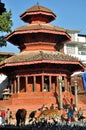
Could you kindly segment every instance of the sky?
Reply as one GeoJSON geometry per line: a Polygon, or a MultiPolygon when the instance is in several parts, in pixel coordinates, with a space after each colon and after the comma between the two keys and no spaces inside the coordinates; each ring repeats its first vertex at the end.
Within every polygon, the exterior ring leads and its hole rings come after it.
{"type": "MultiPolygon", "coordinates": [[[[5,3],[5,7],[7,10],[7,11],[11,10],[12,12],[12,18],[13,24],[12,31],[17,28],[21,26],[25,25],[28,23],[24,23],[20,18],[20,15],[26,10],[30,8],[38,3],[40,5],[48,8],[52,10],[56,15],[57,16],[55,21],[54,21],[49,24],[53,24],[53,25],[68,29],[79,30],[80,30],[80,34],[85,34],[86,36],[86,0],[17,0],[19,1],[15,0],[1,0],[2,3],[5,3]]],[[[15,46],[8,42],[7,41],[7,46],[5,47],[0,48],[0,52],[9,52],[16,53],[16,54],[20,52],[20,50],[15,46]]]]}

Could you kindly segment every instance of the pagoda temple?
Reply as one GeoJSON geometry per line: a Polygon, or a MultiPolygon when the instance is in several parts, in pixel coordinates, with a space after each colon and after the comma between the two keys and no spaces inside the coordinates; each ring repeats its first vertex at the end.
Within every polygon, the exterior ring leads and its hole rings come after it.
{"type": "MultiPolygon", "coordinates": [[[[12,33],[7,36],[6,35],[6,40],[20,49],[20,53],[10,57],[1,62],[0,63],[0,72],[8,76],[8,82],[7,87],[10,91],[11,96],[7,99],[0,101],[0,106],[4,106],[6,108],[8,107],[12,109],[12,110],[16,110],[23,107],[27,109],[29,111],[40,108],[43,104],[45,104],[49,107],[52,103],[57,104],[60,109],[62,109],[64,104],[73,103],[77,106],[77,92],[74,96],[71,92],[71,74],[78,71],[84,71],[84,67],[83,65],[77,58],[64,54],[64,45],[67,41],[71,40],[71,38],[67,32],[66,29],[55,26],[49,23],[56,19],[56,15],[49,9],[39,5],[36,5],[32,7],[28,9],[23,13],[20,16],[21,20],[22,20],[27,23],[27,24],[14,30],[12,33]]],[[[75,87],[77,88],[77,86],[75,83],[75,87]]]]}

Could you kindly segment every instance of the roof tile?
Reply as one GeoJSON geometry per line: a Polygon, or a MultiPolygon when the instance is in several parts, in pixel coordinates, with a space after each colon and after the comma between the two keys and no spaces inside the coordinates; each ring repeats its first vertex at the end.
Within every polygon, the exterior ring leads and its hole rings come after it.
{"type": "Polygon", "coordinates": [[[26,62],[38,61],[43,60],[51,60],[52,63],[52,60],[57,61],[67,61],[71,62],[72,61],[76,61],[74,62],[78,61],[78,59],[74,57],[68,55],[64,55],[63,53],[56,51],[57,52],[44,51],[38,50],[40,51],[24,51],[9,58],[8,58],[0,63],[0,65],[5,64],[3,63],[7,64],[5,63],[11,63],[26,62]]]}

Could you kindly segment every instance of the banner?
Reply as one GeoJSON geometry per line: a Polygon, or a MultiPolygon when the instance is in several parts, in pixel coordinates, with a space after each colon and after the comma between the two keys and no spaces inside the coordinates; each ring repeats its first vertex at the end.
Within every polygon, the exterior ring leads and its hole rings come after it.
{"type": "Polygon", "coordinates": [[[86,90],[86,73],[85,71],[82,75],[83,83],[85,92],[86,90]]]}

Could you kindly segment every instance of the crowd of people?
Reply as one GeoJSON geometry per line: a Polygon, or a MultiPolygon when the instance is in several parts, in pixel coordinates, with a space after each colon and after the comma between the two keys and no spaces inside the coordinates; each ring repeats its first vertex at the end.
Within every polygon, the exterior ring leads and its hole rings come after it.
{"type": "MultiPolygon", "coordinates": [[[[61,125],[63,128],[64,126],[63,130],[65,129],[65,126],[65,125],[69,127],[69,124],[71,124],[75,127],[77,126],[73,124],[78,124],[79,127],[81,125],[79,124],[86,126],[86,119],[85,119],[86,117],[83,116],[83,112],[81,108],[80,108],[77,110],[75,106],[70,106],[69,104],[65,110],[64,108],[64,110],[66,114],[66,118],[63,114],[59,115],[61,116],[61,118],[60,122],[56,121],[54,117],[52,118],[48,117],[50,118],[40,120],[40,121],[33,120],[31,124],[30,121],[30,117],[28,120],[29,122],[26,123],[26,127],[28,124],[28,127],[34,127],[35,129],[38,128],[43,129],[41,128],[39,127],[45,127],[44,129],[48,129],[48,126],[51,130],[52,127],[55,127],[56,129],[61,125]]],[[[11,123],[13,116],[12,118],[12,113],[10,109],[9,108],[5,111],[6,110],[0,110],[0,125],[4,126],[5,125],[13,125],[12,122],[11,123]]],[[[39,109],[38,107],[38,111],[42,111],[41,112],[45,110],[49,110],[47,109],[51,110],[58,109],[58,105],[57,107],[56,104],[51,104],[51,105],[47,107],[47,105],[43,104],[39,109]]],[[[34,113],[30,113],[33,114],[30,116],[35,117],[36,110],[35,112],[34,110],[34,113]]],[[[15,123],[14,125],[16,125],[15,123]]]]}
{"type": "MultiPolygon", "coordinates": [[[[65,124],[63,125],[67,124],[65,125],[72,124],[79,124],[77,125],[84,124],[85,126],[86,122],[86,118],[83,114],[83,111],[80,107],[77,111],[77,109],[75,105],[69,105],[65,108],[67,109],[62,110],[65,112],[61,113],[60,112],[61,116],[60,114],[61,118],[60,122],[57,121],[57,118],[56,120],[54,115],[52,119],[52,117],[50,118],[51,117],[43,119],[41,121],[42,124],[44,122],[48,124],[49,125],[55,124],[56,126],[59,122],[60,123],[62,124],[60,125],[65,124]]],[[[58,105],[57,107],[56,104],[52,104],[49,106],[48,106],[44,104],[38,109],[38,111],[42,111],[41,112],[45,110],[49,110],[47,109],[52,110],[53,110],[56,109],[54,110],[58,109],[58,105]]],[[[37,123],[35,119],[37,118],[35,118],[32,122],[31,124],[33,125],[35,122],[35,126],[37,124],[39,124],[37,120],[37,123]]],[[[33,116],[34,118],[34,115],[36,112],[36,110],[34,114],[32,112],[33,116]]]]}
{"type": "Polygon", "coordinates": [[[8,107],[6,111],[4,109],[0,110],[0,125],[10,124],[11,122],[12,117],[12,113],[8,107]]]}
{"type": "MultiPolygon", "coordinates": [[[[86,117],[84,117],[82,109],[80,107],[77,111],[77,109],[75,105],[67,105],[65,110],[64,108],[64,110],[66,117],[65,119],[63,114],[61,115],[62,119],[63,120],[67,119],[67,121],[71,122],[75,121],[79,121],[77,120],[81,121],[85,119],[86,117]]],[[[48,108],[44,103],[40,109],[42,111],[49,109],[51,110],[58,109],[58,106],[54,105],[56,104],[51,104],[49,108],[48,108]]]]}
{"type": "MultiPolygon", "coordinates": [[[[84,119],[86,118],[83,116],[83,112],[81,108],[80,108],[77,110],[75,106],[70,106],[69,104],[66,110],[65,108],[66,115],[67,113],[67,118],[65,118],[68,120],[64,120],[66,119],[60,121],[61,122],[57,122],[54,118],[50,119],[46,120],[48,119],[43,119],[40,121],[36,121],[38,122],[34,121],[33,123],[27,125],[26,128],[28,127],[28,130],[86,130],[86,121],[84,119]],[[77,119],[76,121],[75,116],[77,113],[77,119]]],[[[47,107],[44,103],[40,109],[42,111],[49,109],[51,110],[58,109],[56,108],[58,107],[53,104],[50,105],[50,107],[47,107]]]]}

